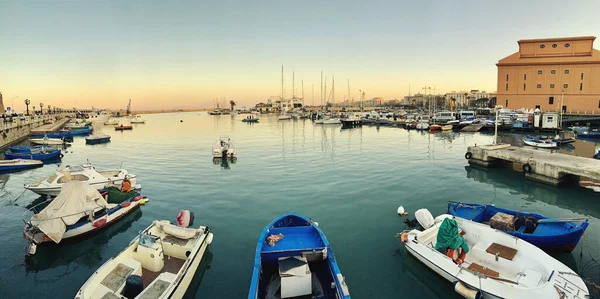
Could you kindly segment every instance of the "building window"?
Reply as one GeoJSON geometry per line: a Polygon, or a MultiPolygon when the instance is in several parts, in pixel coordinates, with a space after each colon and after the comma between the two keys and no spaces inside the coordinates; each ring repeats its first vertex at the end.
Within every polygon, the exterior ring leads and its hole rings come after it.
{"type": "Polygon", "coordinates": [[[571,44],[567,43],[564,45],[566,48],[570,47],[570,45],[571,44]]]}
{"type": "Polygon", "coordinates": [[[506,87],[506,91],[508,91],[508,86],[509,84],[507,82],[506,87]]]}
{"type": "Polygon", "coordinates": [[[523,88],[523,90],[526,90],[526,83],[524,83],[523,88]]]}
{"type": "Polygon", "coordinates": [[[509,75],[507,73],[506,77],[506,81],[507,83],[509,79],[509,75]]]}
{"type": "Polygon", "coordinates": [[[524,74],[524,80],[528,79],[527,78],[526,74],[524,74]]]}
{"type": "Polygon", "coordinates": [[[551,106],[554,102],[554,97],[552,96],[550,97],[549,98],[549,103],[551,106]]]}
{"type": "Polygon", "coordinates": [[[556,70],[551,70],[551,74],[556,74],[556,70]]]}
{"type": "Polygon", "coordinates": [[[540,47],[541,48],[543,49],[544,47],[545,49],[545,45],[543,44],[541,44],[540,47]]]}
{"type": "Polygon", "coordinates": [[[600,99],[598,103],[598,108],[600,108],[600,99]]]}
{"type": "Polygon", "coordinates": [[[580,75],[582,81],[584,78],[584,73],[581,73],[581,77],[580,75]]]}
{"type": "Polygon", "coordinates": [[[548,116],[547,119],[547,123],[552,123],[553,121],[553,116],[548,116]]]}
{"type": "Polygon", "coordinates": [[[550,88],[554,88],[555,86],[555,84],[550,84],[550,88]]]}
{"type": "Polygon", "coordinates": [[[580,85],[579,90],[582,91],[583,83],[580,83],[580,85]]]}
{"type": "Polygon", "coordinates": [[[536,105],[535,108],[536,109],[540,109],[540,105],[536,105]]]}
{"type": "Polygon", "coordinates": [[[564,70],[564,74],[569,74],[569,70],[564,70]]]}
{"type": "Polygon", "coordinates": [[[506,99],[505,103],[505,107],[508,108],[508,99],[506,99]]]}
{"type": "Polygon", "coordinates": [[[552,44],[552,48],[557,48],[557,44],[552,44]]]}
{"type": "Polygon", "coordinates": [[[542,86],[542,84],[537,84],[537,88],[541,88],[542,86]]]}
{"type": "Polygon", "coordinates": [[[538,74],[542,74],[542,70],[538,70],[538,74]]]}
{"type": "Polygon", "coordinates": [[[563,84],[563,88],[568,88],[568,84],[563,84]]]}

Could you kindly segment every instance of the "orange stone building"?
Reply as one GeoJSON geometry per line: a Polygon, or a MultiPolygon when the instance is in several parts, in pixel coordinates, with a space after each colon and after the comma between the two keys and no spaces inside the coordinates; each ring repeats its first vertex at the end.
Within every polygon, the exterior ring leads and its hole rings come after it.
{"type": "Polygon", "coordinates": [[[558,111],[562,108],[562,112],[581,114],[600,113],[600,51],[593,49],[594,36],[585,36],[583,37],[574,37],[522,40],[518,41],[519,51],[498,61],[497,104],[512,109],[526,108],[531,109],[539,108],[543,111],[558,111]]]}

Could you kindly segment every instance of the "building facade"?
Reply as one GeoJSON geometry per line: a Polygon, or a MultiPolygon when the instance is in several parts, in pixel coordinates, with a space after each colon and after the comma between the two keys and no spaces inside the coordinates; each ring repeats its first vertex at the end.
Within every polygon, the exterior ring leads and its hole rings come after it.
{"type": "Polygon", "coordinates": [[[519,51],[498,61],[497,66],[498,71],[497,84],[497,104],[512,109],[524,108],[529,109],[539,108],[544,111],[560,111],[579,114],[600,113],[600,51],[593,49],[593,43],[596,37],[591,36],[577,37],[519,40],[519,51]]]}

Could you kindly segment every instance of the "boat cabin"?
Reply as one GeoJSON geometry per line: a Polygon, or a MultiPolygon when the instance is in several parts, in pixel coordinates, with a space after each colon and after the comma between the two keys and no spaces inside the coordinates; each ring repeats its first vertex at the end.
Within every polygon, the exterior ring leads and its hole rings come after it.
{"type": "Polygon", "coordinates": [[[446,122],[451,121],[456,119],[456,115],[455,112],[445,111],[441,112],[439,112],[435,113],[434,120],[438,122],[446,122]]]}

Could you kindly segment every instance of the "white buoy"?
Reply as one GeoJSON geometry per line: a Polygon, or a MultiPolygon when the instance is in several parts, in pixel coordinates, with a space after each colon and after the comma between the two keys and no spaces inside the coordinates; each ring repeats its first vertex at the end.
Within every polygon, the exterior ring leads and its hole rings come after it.
{"type": "Polygon", "coordinates": [[[401,215],[406,215],[408,214],[405,210],[403,206],[400,206],[397,211],[398,215],[403,216],[401,215]]]}

